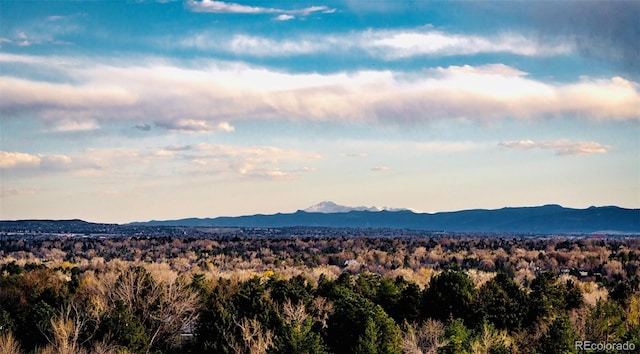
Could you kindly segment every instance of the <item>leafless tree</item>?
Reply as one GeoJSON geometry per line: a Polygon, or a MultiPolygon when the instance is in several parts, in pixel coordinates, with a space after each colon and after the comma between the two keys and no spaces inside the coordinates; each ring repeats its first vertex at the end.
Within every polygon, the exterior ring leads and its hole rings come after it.
{"type": "Polygon", "coordinates": [[[107,289],[106,295],[112,305],[120,301],[126,305],[132,314],[136,314],[145,328],[150,340],[150,348],[159,341],[170,346],[179,343],[182,334],[190,329],[197,319],[197,311],[199,298],[196,292],[190,288],[184,278],[180,277],[172,282],[156,282],[143,268],[131,267],[121,274],[117,282],[107,289]]]}
{"type": "Polygon", "coordinates": [[[257,318],[250,319],[244,318],[238,323],[234,318],[234,321],[240,332],[241,341],[236,340],[231,333],[225,333],[225,337],[232,350],[237,354],[265,354],[269,348],[273,347],[274,343],[274,336],[271,330],[263,329],[262,325],[257,318]]]}
{"type": "Polygon", "coordinates": [[[403,338],[403,353],[410,354],[436,354],[439,348],[446,346],[449,343],[443,338],[445,333],[445,327],[442,322],[433,319],[429,319],[422,324],[414,327],[410,324],[406,324],[406,329],[403,338]]]}
{"type": "Polygon", "coordinates": [[[299,303],[295,305],[288,299],[283,305],[283,314],[285,321],[290,322],[294,322],[300,324],[306,320],[308,316],[305,307],[303,303],[299,303]]]}
{"type": "Polygon", "coordinates": [[[486,323],[484,323],[480,333],[476,339],[471,344],[471,352],[474,354],[489,354],[492,348],[499,347],[511,348],[513,343],[513,342],[505,330],[498,330],[486,323]]]}
{"type": "Polygon", "coordinates": [[[87,322],[87,319],[83,317],[78,309],[75,305],[71,304],[63,309],[58,316],[51,319],[50,324],[50,334],[46,336],[50,344],[39,353],[44,354],[52,353],[61,354],[82,354],[87,352],[82,346],[82,342],[80,337],[87,322]]]}

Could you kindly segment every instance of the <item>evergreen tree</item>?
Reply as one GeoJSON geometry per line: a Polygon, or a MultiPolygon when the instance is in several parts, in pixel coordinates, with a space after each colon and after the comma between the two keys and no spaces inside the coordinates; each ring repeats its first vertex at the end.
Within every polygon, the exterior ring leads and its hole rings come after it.
{"type": "Polygon", "coordinates": [[[337,296],[334,313],[330,317],[328,321],[327,337],[326,341],[332,352],[355,352],[364,348],[370,348],[372,343],[376,343],[377,353],[400,353],[402,337],[399,327],[386,313],[382,308],[359,294],[339,286],[333,293],[337,296]]]}
{"type": "Polygon", "coordinates": [[[445,330],[445,336],[448,342],[447,346],[442,349],[445,354],[458,354],[469,353],[472,334],[470,330],[466,327],[461,319],[452,319],[445,330]]]}
{"type": "Polygon", "coordinates": [[[472,281],[466,273],[459,271],[447,270],[433,277],[429,283],[428,288],[424,291],[422,304],[423,312],[426,316],[443,321],[445,321],[451,317],[467,320],[472,319],[473,300],[476,290],[472,281]]]}
{"type": "Polygon", "coordinates": [[[545,334],[542,337],[538,348],[541,353],[556,354],[576,353],[575,341],[579,338],[578,337],[569,320],[566,316],[562,315],[557,317],[553,320],[545,334]]]}
{"type": "Polygon", "coordinates": [[[138,316],[134,315],[126,305],[122,301],[118,301],[115,308],[102,319],[98,334],[98,338],[110,340],[126,348],[134,353],[145,353],[149,348],[150,337],[148,337],[144,326],[141,322],[138,316]]]}
{"type": "Polygon", "coordinates": [[[516,331],[520,329],[527,316],[528,303],[527,294],[513,280],[503,273],[499,273],[496,277],[488,281],[482,285],[476,295],[474,303],[474,310],[476,314],[475,323],[481,323],[485,320],[491,322],[499,329],[507,329],[511,331],[516,331]]]}

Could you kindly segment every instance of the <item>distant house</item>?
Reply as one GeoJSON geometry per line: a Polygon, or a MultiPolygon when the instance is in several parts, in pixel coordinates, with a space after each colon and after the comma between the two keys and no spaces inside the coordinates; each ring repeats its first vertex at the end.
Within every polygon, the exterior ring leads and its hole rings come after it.
{"type": "Polygon", "coordinates": [[[353,259],[348,259],[350,260],[346,260],[343,264],[344,267],[352,266],[356,266],[360,263],[357,260],[353,259]]]}

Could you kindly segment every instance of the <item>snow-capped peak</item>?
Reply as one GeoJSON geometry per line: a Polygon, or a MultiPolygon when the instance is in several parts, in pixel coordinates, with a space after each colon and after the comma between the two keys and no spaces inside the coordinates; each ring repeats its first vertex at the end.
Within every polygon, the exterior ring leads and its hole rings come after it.
{"type": "Polygon", "coordinates": [[[374,206],[370,207],[360,206],[354,207],[339,205],[331,201],[324,201],[304,209],[305,212],[316,213],[345,213],[351,211],[371,211],[373,212],[386,210],[389,211],[395,211],[408,210],[401,208],[394,208],[382,207],[382,208],[374,206]]]}

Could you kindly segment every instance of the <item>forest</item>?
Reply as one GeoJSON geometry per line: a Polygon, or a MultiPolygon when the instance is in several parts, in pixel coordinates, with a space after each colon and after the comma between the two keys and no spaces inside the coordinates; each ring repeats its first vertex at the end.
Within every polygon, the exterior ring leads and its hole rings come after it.
{"type": "Polygon", "coordinates": [[[200,229],[197,237],[187,234],[180,237],[145,235],[122,237],[97,237],[82,235],[4,235],[0,240],[0,353],[429,353],[579,353],[576,341],[599,343],[621,343],[640,349],[640,238],[600,238],[565,236],[536,238],[499,235],[432,235],[428,237],[402,237],[379,230],[324,229],[313,232],[286,229],[217,231],[200,238],[208,230],[200,229]]]}

